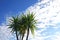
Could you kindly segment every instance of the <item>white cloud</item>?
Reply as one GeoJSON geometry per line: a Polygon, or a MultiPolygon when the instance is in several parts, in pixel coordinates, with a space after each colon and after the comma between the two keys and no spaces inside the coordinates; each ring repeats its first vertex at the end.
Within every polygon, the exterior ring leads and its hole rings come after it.
{"type": "Polygon", "coordinates": [[[14,36],[12,35],[11,31],[12,30],[7,27],[9,26],[3,25],[1,26],[0,27],[0,40],[15,40],[14,36]],[[12,39],[13,37],[14,39],[12,39]]]}
{"type": "MultiPolygon", "coordinates": [[[[56,26],[56,24],[60,23],[60,17],[59,19],[60,15],[60,0],[42,0],[42,1],[37,3],[32,6],[31,6],[26,10],[30,10],[30,12],[34,12],[36,16],[36,20],[37,19],[39,23],[37,27],[40,29],[42,30],[37,30],[35,33],[37,34],[35,36],[37,37],[33,38],[31,39],[33,40],[59,40],[60,38],[59,39],[60,35],[59,37],[60,34],[57,35],[57,31],[58,32],[60,33],[59,29],[57,28],[60,28],[57,24],[56,26]],[[47,27],[47,25],[48,25],[48,26],[47,27]],[[52,26],[52,27],[51,28],[51,26],[52,26]],[[43,29],[41,29],[41,28],[42,28],[43,29]],[[42,34],[41,35],[41,33],[42,33],[42,34]],[[52,36],[53,36],[53,37],[52,38],[52,36]]],[[[39,1],[40,0],[38,0],[38,1],[39,1]]]]}
{"type": "MultiPolygon", "coordinates": [[[[36,17],[37,20],[38,18],[38,22],[40,22],[44,24],[44,25],[47,24],[54,24],[60,22],[60,17],[59,19],[60,15],[59,17],[60,13],[60,8],[59,4],[60,6],[60,1],[58,0],[41,0],[43,1],[39,2],[32,6],[27,9],[27,10],[31,10],[30,11],[35,13],[36,17]],[[42,8],[40,8],[43,4],[43,6],[47,5],[46,7],[42,8]],[[48,4],[49,4],[50,5],[48,5],[48,4]]],[[[43,25],[42,24],[42,26],[43,26],[43,25]]]]}

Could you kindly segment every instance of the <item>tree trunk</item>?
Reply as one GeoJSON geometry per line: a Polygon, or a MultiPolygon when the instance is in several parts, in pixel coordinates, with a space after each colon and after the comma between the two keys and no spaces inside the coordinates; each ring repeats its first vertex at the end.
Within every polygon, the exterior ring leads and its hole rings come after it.
{"type": "Polygon", "coordinates": [[[16,33],[16,39],[19,40],[18,37],[17,30],[16,33]]]}
{"type": "Polygon", "coordinates": [[[29,32],[29,27],[27,30],[27,35],[26,40],[28,40],[29,32]]]}
{"type": "Polygon", "coordinates": [[[22,40],[23,40],[24,37],[24,33],[22,36],[22,40]]]}
{"type": "Polygon", "coordinates": [[[20,40],[23,40],[21,38],[22,36],[20,34],[20,40]]]}

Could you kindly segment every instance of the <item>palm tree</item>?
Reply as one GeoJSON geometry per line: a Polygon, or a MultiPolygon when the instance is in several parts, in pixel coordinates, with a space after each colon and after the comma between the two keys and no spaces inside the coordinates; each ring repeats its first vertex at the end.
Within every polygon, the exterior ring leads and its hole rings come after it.
{"type": "Polygon", "coordinates": [[[26,15],[22,14],[22,16],[20,18],[19,23],[20,27],[19,30],[20,30],[19,33],[20,31],[21,40],[23,40],[24,36],[26,32],[26,15]]]}
{"type": "Polygon", "coordinates": [[[11,17],[13,18],[9,20],[11,20],[9,26],[9,28],[13,29],[10,31],[15,32],[17,40],[19,40],[18,37],[18,26],[19,28],[18,23],[18,17],[11,17]]]}
{"type": "Polygon", "coordinates": [[[31,33],[34,34],[34,29],[35,31],[36,25],[35,27],[36,22],[34,14],[29,12],[26,17],[27,21],[26,19],[27,31],[27,35],[26,40],[28,40],[29,32],[31,29],[31,33]]]}
{"type": "Polygon", "coordinates": [[[28,40],[29,32],[31,29],[31,33],[34,34],[34,29],[36,28],[35,23],[36,25],[36,21],[34,15],[34,14],[29,12],[27,15],[25,15],[23,14],[20,18],[19,22],[20,28],[19,27],[20,31],[20,36],[22,37],[21,40],[23,40],[24,36],[24,35],[26,32],[27,30],[27,35],[26,40],[28,40]]]}
{"type": "Polygon", "coordinates": [[[36,25],[35,27],[36,21],[34,15],[34,14],[29,12],[27,15],[24,15],[24,14],[18,18],[19,17],[12,17],[11,21],[9,25],[10,27],[8,28],[12,28],[12,32],[15,32],[17,40],[19,40],[18,37],[20,34],[20,39],[23,40],[24,36],[27,30],[27,33],[26,40],[28,40],[29,34],[29,32],[30,30],[33,35],[34,33],[34,29],[35,31],[36,25]]]}
{"type": "Polygon", "coordinates": [[[19,40],[18,37],[20,34],[20,40],[23,40],[24,36],[24,35],[26,32],[26,22],[25,24],[26,20],[26,17],[23,13],[21,17],[20,15],[20,18],[16,17],[11,17],[13,18],[9,20],[11,20],[9,26],[9,28],[12,28],[12,32],[15,32],[17,40],[19,40]]]}

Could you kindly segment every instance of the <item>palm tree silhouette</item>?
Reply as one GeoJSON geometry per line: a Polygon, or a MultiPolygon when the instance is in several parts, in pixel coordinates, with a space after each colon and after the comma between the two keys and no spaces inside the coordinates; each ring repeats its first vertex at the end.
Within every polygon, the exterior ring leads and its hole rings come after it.
{"type": "Polygon", "coordinates": [[[21,40],[23,40],[24,36],[24,35],[26,32],[26,15],[22,14],[22,15],[19,19],[19,31],[21,38],[21,40]]]}
{"type": "Polygon", "coordinates": [[[19,18],[18,16],[16,17],[12,17],[12,19],[10,19],[11,21],[9,25],[9,28],[11,28],[13,33],[14,31],[16,35],[16,39],[19,40],[18,38],[20,34],[20,40],[23,40],[25,33],[27,32],[26,40],[28,40],[30,30],[33,35],[34,33],[35,28],[36,30],[36,24],[35,26],[36,22],[35,17],[33,13],[32,11],[32,13],[28,12],[28,14],[22,14],[19,18]]]}
{"type": "Polygon", "coordinates": [[[27,23],[26,22],[27,28],[26,26],[27,30],[27,35],[26,40],[28,40],[29,32],[30,30],[33,35],[34,33],[34,31],[36,28],[35,24],[37,23],[35,19],[35,17],[32,11],[32,13],[29,12],[26,17],[27,21],[26,19],[27,23]]]}
{"type": "Polygon", "coordinates": [[[13,18],[9,20],[11,20],[9,26],[9,28],[13,29],[10,31],[15,32],[16,36],[16,39],[19,40],[18,37],[18,17],[11,17],[13,18]]]}

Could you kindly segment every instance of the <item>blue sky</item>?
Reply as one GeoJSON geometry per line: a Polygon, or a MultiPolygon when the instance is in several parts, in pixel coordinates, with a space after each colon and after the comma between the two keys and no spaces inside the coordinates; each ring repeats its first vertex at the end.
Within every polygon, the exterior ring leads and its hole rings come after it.
{"type": "Polygon", "coordinates": [[[25,10],[30,6],[37,2],[39,0],[0,0],[0,25],[4,20],[5,22],[5,16],[8,15],[10,16],[15,15],[17,14],[18,16],[18,12],[21,12],[25,10]]]}
{"type": "MultiPolygon", "coordinates": [[[[21,13],[18,13],[24,11],[25,13],[28,9],[30,12],[36,13],[35,14],[36,17],[34,18],[38,21],[36,22],[40,22],[35,26],[38,27],[36,31],[35,29],[35,34],[34,38],[30,32],[29,39],[30,40],[60,40],[60,0],[41,0],[43,1],[37,0],[29,0],[31,1],[27,0],[23,1],[24,0],[20,1],[22,0],[18,1],[20,0],[12,0],[8,1],[6,0],[4,1],[0,1],[0,40],[16,40],[15,35],[10,32],[11,29],[8,29],[8,26],[6,26],[7,23],[8,25],[9,18],[12,18],[10,16],[14,15],[18,15],[21,13]],[[6,22],[6,24],[4,23],[6,22]],[[2,22],[2,26],[1,24],[2,22]],[[4,35],[4,39],[3,37],[4,35]],[[8,35],[9,35],[9,36],[8,37],[8,35]]],[[[24,39],[25,40],[25,36],[24,39]]]]}

